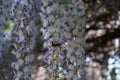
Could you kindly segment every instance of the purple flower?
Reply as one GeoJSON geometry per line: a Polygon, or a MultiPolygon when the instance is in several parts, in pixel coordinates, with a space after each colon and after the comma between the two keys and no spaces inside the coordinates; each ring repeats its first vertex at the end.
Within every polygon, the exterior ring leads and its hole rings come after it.
{"type": "Polygon", "coordinates": [[[1,22],[0,25],[0,27],[2,27],[6,25],[6,23],[5,22],[1,22]]]}
{"type": "Polygon", "coordinates": [[[32,50],[29,46],[26,50],[29,52],[33,51],[32,50]]]}
{"type": "Polygon", "coordinates": [[[65,42],[68,40],[64,37],[66,36],[62,36],[62,41],[65,42]]]}
{"type": "Polygon", "coordinates": [[[21,1],[22,0],[14,0],[18,5],[21,1]]]}
{"type": "Polygon", "coordinates": [[[85,74],[83,72],[80,74],[81,78],[84,78],[85,76],[85,74]]]}
{"type": "Polygon", "coordinates": [[[73,80],[73,78],[68,79],[71,80],[73,80]]]}
{"type": "Polygon", "coordinates": [[[27,9],[32,9],[32,5],[31,4],[27,6],[29,8],[27,9]]]}
{"type": "Polygon", "coordinates": [[[49,56],[52,54],[46,54],[43,58],[44,61],[47,62],[49,58],[49,56]]]}
{"type": "Polygon", "coordinates": [[[44,26],[43,29],[47,29],[48,28],[44,26]]]}
{"type": "Polygon", "coordinates": [[[65,22],[65,25],[69,26],[69,22],[65,22]]]}
{"type": "Polygon", "coordinates": [[[65,28],[63,26],[59,26],[59,29],[62,30],[65,28]]]}
{"type": "Polygon", "coordinates": [[[65,53],[63,51],[59,53],[60,55],[65,56],[65,53]]]}
{"type": "Polygon", "coordinates": [[[51,51],[49,52],[53,52],[57,51],[53,48],[48,49],[51,51]]]}
{"type": "Polygon", "coordinates": [[[24,45],[28,42],[25,40],[22,41],[17,44],[22,45],[24,45]]]}
{"type": "Polygon", "coordinates": [[[4,33],[3,35],[3,32],[0,31],[0,37],[3,37],[4,33]]]}
{"type": "Polygon", "coordinates": [[[22,21],[26,19],[22,17],[21,20],[22,21]]]}
{"type": "Polygon", "coordinates": [[[12,15],[9,17],[12,21],[15,17],[15,15],[12,15]]]}
{"type": "Polygon", "coordinates": [[[48,40],[44,39],[44,36],[41,36],[41,40],[44,42],[45,42],[48,40]]]}

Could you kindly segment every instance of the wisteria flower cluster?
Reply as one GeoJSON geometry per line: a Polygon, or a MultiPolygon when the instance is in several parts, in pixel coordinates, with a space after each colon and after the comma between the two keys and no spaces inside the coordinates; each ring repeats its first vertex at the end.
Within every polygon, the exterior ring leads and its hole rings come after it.
{"type": "Polygon", "coordinates": [[[61,80],[65,79],[70,80],[78,80],[82,79],[84,73],[82,69],[85,67],[83,66],[84,60],[84,48],[83,50],[84,42],[84,20],[85,18],[83,17],[85,13],[84,12],[83,6],[81,0],[67,0],[61,1],[63,0],[52,1],[46,0],[42,0],[43,5],[41,7],[41,14],[40,12],[41,19],[43,24],[41,30],[43,32],[42,37],[44,41],[43,47],[48,49],[44,58],[44,59],[47,64],[47,68],[50,80],[61,80]]]}
{"type": "MultiPolygon", "coordinates": [[[[14,59],[10,64],[13,70],[14,76],[13,75],[13,80],[33,80],[32,75],[36,69],[34,66],[35,64],[35,59],[37,54],[35,53],[43,53],[43,57],[42,60],[44,63],[41,68],[47,69],[43,72],[48,75],[45,80],[84,80],[85,76],[84,69],[84,52],[85,54],[84,49],[85,41],[84,36],[85,14],[84,7],[82,1],[83,0],[8,0],[10,1],[6,0],[5,1],[1,1],[0,6],[2,10],[6,9],[3,13],[8,14],[7,16],[1,16],[0,19],[0,26],[3,26],[4,34],[6,35],[6,39],[10,38],[8,39],[11,41],[13,49],[8,54],[14,55],[14,59]],[[9,3],[10,3],[9,10],[7,10],[4,6],[9,3]]],[[[2,14],[0,13],[0,15],[4,15],[2,14]]]]}

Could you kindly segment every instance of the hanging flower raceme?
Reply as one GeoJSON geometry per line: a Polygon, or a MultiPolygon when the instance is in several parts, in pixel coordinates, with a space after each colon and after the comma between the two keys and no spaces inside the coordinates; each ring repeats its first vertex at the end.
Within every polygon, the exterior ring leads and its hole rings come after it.
{"type": "Polygon", "coordinates": [[[16,0],[11,2],[14,2],[12,3],[11,12],[12,13],[10,19],[11,17],[11,19],[14,23],[15,25],[12,33],[13,43],[15,49],[13,50],[12,51],[12,55],[13,53],[16,57],[16,61],[12,63],[11,62],[11,66],[15,69],[15,74],[14,78],[15,80],[19,80],[23,79],[32,80],[31,74],[34,72],[33,65],[35,54],[34,48],[35,49],[37,44],[35,43],[38,41],[37,38],[39,39],[40,35],[39,37],[40,32],[39,29],[40,25],[36,23],[36,19],[39,18],[41,18],[36,15],[37,14],[36,5],[38,4],[35,4],[34,0],[16,0]]]}
{"type": "Polygon", "coordinates": [[[40,14],[43,26],[41,29],[42,33],[43,31],[42,37],[44,41],[43,47],[48,49],[47,53],[46,51],[45,61],[47,65],[46,69],[47,69],[49,77],[47,78],[50,80],[60,80],[64,79],[71,80],[81,80],[85,77],[84,74],[84,48],[83,50],[84,46],[84,29],[85,19],[84,14],[85,14],[82,1],[80,0],[41,0],[43,4],[41,7],[41,11],[40,14]]]}
{"type": "Polygon", "coordinates": [[[9,0],[11,1],[6,0],[1,2],[6,6],[4,7],[0,2],[0,8],[3,16],[0,16],[0,18],[4,18],[0,20],[0,27],[1,25],[3,30],[4,28],[6,32],[2,32],[7,35],[6,39],[12,40],[12,44],[13,48],[10,52],[15,58],[13,62],[12,61],[11,66],[14,70],[13,71],[14,73],[13,80],[32,80],[31,74],[34,73],[35,69],[33,69],[33,65],[35,61],[35,57],[36,53],[40,53],[41,50],[43,54],[42,60],[44,63],[39,69],[44,75],[45,73],[45,77],[42,77],[42,79],[46,80],[65,80],[63,79],[70,80],[83,80],[84,77],[85,79],[84,72],[84,46],[85,42],[84,35],[84,27],[85,19],[84,14],[85,14],[83,5],[82,0],[9,0]],[[9,11],[7,7],[8,7],[7,2],[10,2],[9,11]],[[6,25],[6,27],[3,26],[6,25]],[[42,36],[41,34],[42,31],[42,36]]]}

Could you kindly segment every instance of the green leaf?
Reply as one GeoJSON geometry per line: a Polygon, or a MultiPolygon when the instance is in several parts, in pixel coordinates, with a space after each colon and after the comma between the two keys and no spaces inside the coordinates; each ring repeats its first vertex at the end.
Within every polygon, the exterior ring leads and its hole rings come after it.
{"type": "Polygon", "coordinates": [[[5,31],[9,30],[14,27],[14,24],[12,20],[8,20],[8,23],[4,28],[5,31]]]}
{"type": "Polygon", "coordinates": [[[55,61],[57,59],[58,55],[57,53],[53,53],[52,57],[52,61],[55,61]]]}
{"type": "Polygon", "coordinates": [[[71,3],[71,0],[64,0],[65,4],[67,4],[71,3]]]}

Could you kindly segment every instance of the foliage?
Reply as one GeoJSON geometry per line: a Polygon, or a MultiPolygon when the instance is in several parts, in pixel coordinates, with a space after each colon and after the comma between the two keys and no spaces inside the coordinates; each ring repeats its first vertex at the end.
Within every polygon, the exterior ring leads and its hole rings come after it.
{"type": "MultiPolygon", "coordinates": [[[[98,67],[98,68],[101,67],[100,70],[101,74],[100,72],[99,79],[101,75],[102,77],[102,79],[106,79],[108,80],[113,76],[107,75],[109,74],[111,70],[109,70],[110,64],[109,66],[109,62],[108,64],[110,58],[113,58],[114,60],[114,56],[118,56],[119,58],[119,41],[120,33],[119,35],[120,30],[119,19],[119,13],[120,9],[119,5],[120,1],[118,0],[82,0],[85,2],[86,10],[87,15],[86,13],[87,18],[86,23],[86,55],[88,58],[89,56],[91,60],[89,65],[86,66],[89,67],[91,66],[91,63],[95,63],[100,64],[98,67]],[[108,78],[109,76],[109,79],[108,78]]],[[[88,78],[94,80],[99,80],[97,79],[96,79],[88,78]]],[[[99,70],[96,70],[95,72],[97,73],[97,71],[99,72],[99,70]]],[[[115,68],[116,71],[119,68],[115,68]]],[[[116,80],[119,80],[119,78],[117,79],[116,77],[116,80]]],[[[97,74],[95,75],[93,74],[95,76],[97,76],[97,74]]],[[[114,61],[116,62],[119,60],[114,61]]],[[[114,64],[113,62],[112,67],[114,64]]],[[[115,75],[117,76],[120,74],[115,75]]],[[[118,64],[120,64],[119,62],[118,64]]],[[[93,65],[95,64],[92,64],[93,65]]]]}

